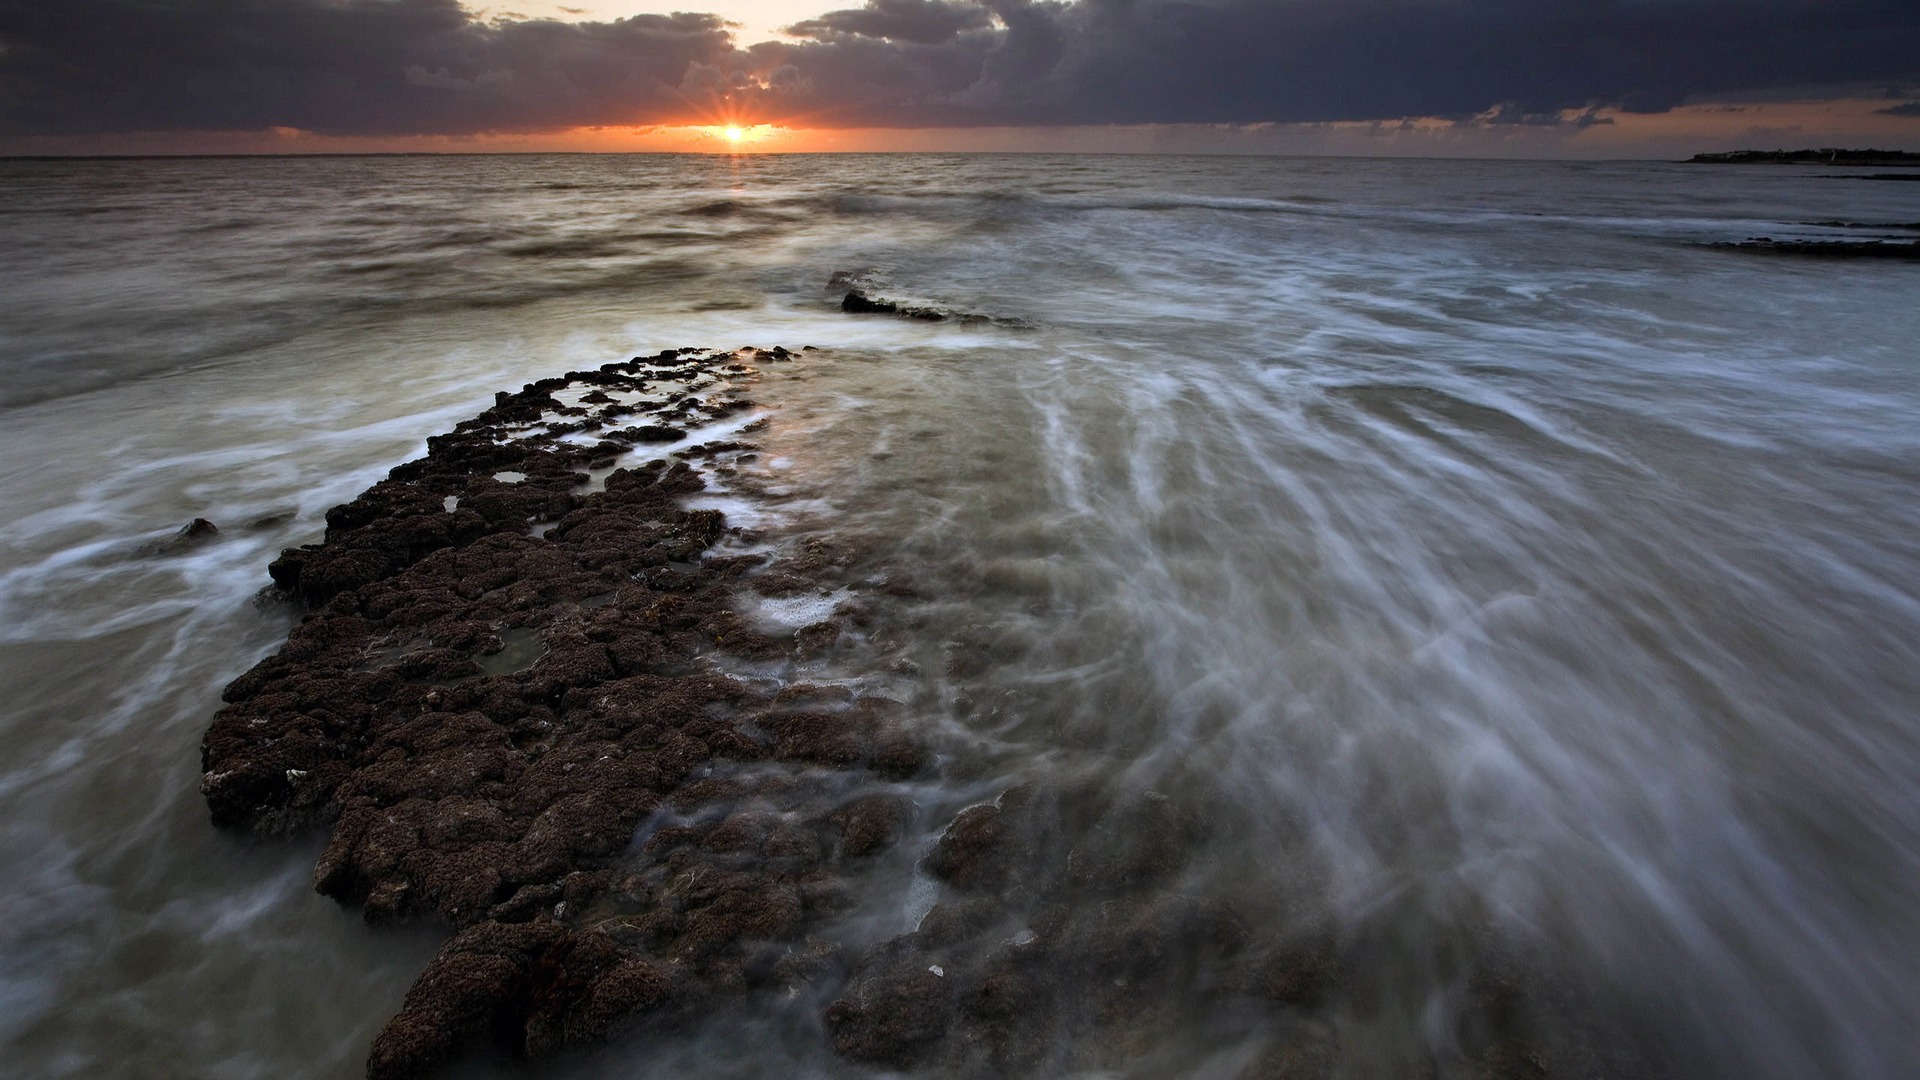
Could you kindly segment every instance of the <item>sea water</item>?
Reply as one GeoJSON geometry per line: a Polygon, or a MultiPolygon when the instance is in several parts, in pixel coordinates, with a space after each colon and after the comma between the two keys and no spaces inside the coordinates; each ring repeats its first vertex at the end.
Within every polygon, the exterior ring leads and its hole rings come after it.
{"type": "MultiPolygon", "coordinates": [[[[1228,804],[1241,824],[1188,870],[1196,890],[1259,880],[1293,910],[1394,942],[1392,1001],[1340,1019],[1347,1072],[1445,1054],[1461,942],[1493,936],[1578,1005],[1568,1041],[1667,1075],[1882,1077],[1920,1066],[1920,265],[1751,256],[1706,245],[1751,237],[1849,237],[1920,221],[1920,189],[1823,169],[1559,163],[1010,156],[530,157],[0,161],[0,1059],[29,1076],[350,1076],[445,931],[366,928],[307,884],[321,840],[255,841],[213,831],[199,795],[198,741],[225,683],[275,648],[299,613],[258,594],[278,548],[317,540],[325,513],[521,382],[681,345],[820,347],[754,393],[771,411],[760,497],[702,496],[763,536],[850,538],[914,572],[922,595],[873,648],[912,664],[916,721],[967,752],[921,794],[933,825],[1015,783],[1071,774],[1228,804]],[[938,322],[840,314],[836,274],[897,302],[986,317],[938,322]],[[221,528],[203,544],[171,540],[196,516],[221,528]]],[[[562,1061],[570,1075],[843,1074],[814,1027],[766,1021],[562,1061]]],[[[1230,1076],[1254,1051],[1193,1041],[1155,1059],[1161,1072],[1230,1076]]],[[[929,901],[923,877],[879,878],[866,905],[907,929],[929,901]]],[[[783,626],[837,600],[798,596],[747,614],[783,626]]]]}

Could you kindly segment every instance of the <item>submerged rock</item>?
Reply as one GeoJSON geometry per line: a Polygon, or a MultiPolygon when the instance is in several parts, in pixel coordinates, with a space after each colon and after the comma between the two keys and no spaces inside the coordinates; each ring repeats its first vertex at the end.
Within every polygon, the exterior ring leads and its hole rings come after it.
{"type": "MultiPolygon", "coordinates": [[[[1114,1072],[1172,1075],[1182,1066],[1146,1065],[1169,1044],[1214,1030],[1224,1041],[1264,1047],[1238,1075],[1249,1077],[1329,1077],[1360,1069],[1364,1074],[1534,1077],[1546,1075],[1544,1060],[1529,1039],[1530,1003],[1514,974],[1469,951],[1454,959],[1467,992],[1449,1021],[1458,1025],[1456,1053],[1444,1063],[1340,1044],[1337,1025],[1383,1013],[1406,972],[1395,918],[1356,927],[1267,904],[1259,889],[1224,892],[1220,881],[1187,874],[1232,808],[1146,790],[1112,790],[1098,779],[1050,786],[1021,785],[956,814],[921,865],[946,889],[913,931],[879,942],[862,955],[825,1017],[836,1053],[865,1065],[936,1076],[1042,1076],[1114,1072]]],[[[1421,1013],[1407,1017],[1412,1028],[1433,1020],[1421,1013]]]]}
{"type": "MultiPolygon", "coordinates": [[[[959,310],[944,306],[926,306],[906,304],[877,295],[875,291],[879,286],[873,270],[845,270],[831,274],[827,288],[831,292],[840,294],[839,309],[846,314],[884,315],[930,322],[954,322],[962,324],[989,324],[1006,328],[1025,328],[1029,325],[1023,320],[959,310]]],[[[810,351],[810,347],[803,347],[802,352],[810,351]]]]}
{"type": "Polygon", "coordinates": [[[858,289],[847,291],[841,303],[842,312],[852,314],[874,314],[893,315],[928,321],[943,321],[949,316],[935,309],[904,306],[887,299],[875,299],[858,289]]]}
{"type": "Polygon", "coordinates": [[[204,518],[195,518],[171,536],[144,544],[139,550],[139,554],[147,556],[165,556],[179,554],[200,546],[217,538],[221,531],[214,523],[204,518]]]}

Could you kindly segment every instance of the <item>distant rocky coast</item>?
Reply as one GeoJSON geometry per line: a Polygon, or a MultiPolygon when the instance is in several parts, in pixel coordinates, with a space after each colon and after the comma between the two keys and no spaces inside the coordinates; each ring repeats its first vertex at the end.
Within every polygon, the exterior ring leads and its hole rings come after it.
{"type": "Polygon", "coordinates": [[[1866,149],[1811,148],[1795,150],[1751,150],[1697,154],[1687,160],[1688,164],[1720,164],[1753,165],[1757,164],[1818,165],[1841,167],[1920,167],[1920,153],[1892,150],[1866,149]]]}

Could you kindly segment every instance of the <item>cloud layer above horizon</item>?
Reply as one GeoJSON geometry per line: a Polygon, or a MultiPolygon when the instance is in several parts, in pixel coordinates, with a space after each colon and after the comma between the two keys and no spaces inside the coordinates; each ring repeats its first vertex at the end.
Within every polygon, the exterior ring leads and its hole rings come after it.
{"type": "Polygon", "coordinates": [[[797,22],[784,40],[739,44],[715,14],[640,15],[607,23],[479,18],[453,0],[0,0],[0,136],[293,128],[334,135],[464,134],[603,126],[716,123],[720,118],[815,127],[919,128],[1080,124],[1254,124],[1477,116],[1482,123],[1572,123],[1600,108],[1659,113],[1685,101],[1860,90],[1886,97],[1920,97],[1920,7],[1911,0],[877,0],[797,22]]]}

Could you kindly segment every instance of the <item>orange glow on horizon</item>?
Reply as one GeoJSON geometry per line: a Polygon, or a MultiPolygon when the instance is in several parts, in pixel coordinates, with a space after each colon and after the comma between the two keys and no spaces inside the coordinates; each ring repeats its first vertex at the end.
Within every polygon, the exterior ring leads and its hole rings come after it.
{"type": "Polygon", "coordinates": [[[676,124],[603,125],[538,132],[495,131],[463,135],[341,136],[284,127],[258,131],[153,132],[80,136],[0,137],[0,153],[28,155],[327,153],[682,153],[728,155],[775,153],[927,151],[944,152],[1260,153],[1366,156],[1637,158],[1674,159],[1704,151],[1858,145],[1920,150],[1920,120],[1886,111],[1905,99],[1857,98],[1778,102],[1681,105],[1664,114],[1635,114],[1602,109],[1594,126],[1462,125],[1444,117],[1412,118],[1402,121],[1232,125],[1133,125],[1069,127],[910,129],[843,128],[802,115],[762,122],[737,114],[730,103],[718,103],[676,124]]]}

